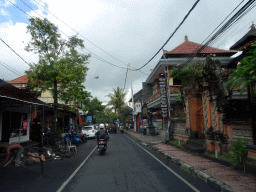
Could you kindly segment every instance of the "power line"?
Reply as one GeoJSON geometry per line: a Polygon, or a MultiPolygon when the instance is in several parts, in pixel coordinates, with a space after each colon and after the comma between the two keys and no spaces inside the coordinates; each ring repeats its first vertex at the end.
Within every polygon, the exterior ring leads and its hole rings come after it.
{"type": "Polygon", "coordinates": [[[197,0],[189,11],[183,19],[182,21],[175,30],[172,34],[167,40],[164,44],[151,59],[145,64],[141,67],[135,70],[138,70],[146,66],[149,62],[153,60],[156,56],[164,47],[169,41],[180,27],[182,25],[189,15],[199,2],[201,0],[197,0]]]}
{"type": "MultiPolygon", "coordinates": [[[[83,49],[85,49],[90,52],[90,53],[95,55],[94,57],[93,55],[91,56],[101,61],[114,66],[119,68],[126,69],[125,67],[121,67],[111,63],[112,62],[109,62],[102,58],[97,55],[86,48],[83,49]]],[[[10,1],[8,0],[9,2],[21,11],[31,18],[35,18],[29,15],[23,10],[14,4],[10,1]]],[[[69,37],[69,36],[59,29],[59,31],[65,35],[65,36],[69,37]]],[[[35,11],[42,19],[43,17],[35,11]]],[[[32,8],[30,9],[34,11],[32,8]]],[[[25,4],[27,3],[22,2],[25,4]]],[[[85,51],[83,50],[82,50],[83,52],[85,51]]],[[[87,52],[86,54],[88,54],[87,52]]]]}
{"type": "Polygon", "coordinates": [[[19,76],[20,76],[24,75],[22,74],[16,70],[12,68],[6,64],[1,61],[0,60],[0,65],[6,68],[14,73],[19,76]],[[7,66],[6,67],[6,65],[7,65],[7,66]]]}
{"type": "MultiPolygon", "coordinates": [[[[46,8],[40,4],[40,3],[35,0],[34,1],[45,10],[52,15],[57,19],[67,26],[68,27],[78,34],[87,41],[102,51],[113,58],[127,66],[129,65],[125,63],[119,59],[110,54],[98,46],[92,42],[87,38],[85,37],[76,30],[63,21],[51,12],[46,8]]],[[[143,72],[139,70],[139,72],[141,72],[142,74],[149,75],[147,74],[146,74],[143,72]]],[[[19,0],[21,1],[26,5],[27,5],[27,4],[23,2],[23,0],[19,0]]],[[[31,9],[36,12],[36,11],[31,8],[29,9],[31,9]]],[[[131,70],[134,71],[138,71],[136,70],[131,70]]],[[[132,68],[136,69],[133,67],[132,67],[132,68]]],[[[115,64],[114,66],[116,66],[115,64]]]]}
{"type": "MultiPolygon", "coordinates": [[[[46,8],[38,3],[36,0],[34,0],[37,4],[43,8],[48,12],[51,14],[60,21],[71,29],[75,32],[77,33],[86,40],[93,45],[102,51],[118,61],[128,66],[128,65],[124,63],[124,62],[120,60],[108,53],[104,50],[98,46],[82,35],[76,30],[71,27],[63,21],[56,16],[46,8]]],[[[22,0],[21,1],[24,3],[22,0]]]]}
{"type": "Polygon", "coordinates": [[[19,57],[27,64],[29,65],[29,63],[23,59],[20,55],[11,48],[0,36],[0,40],[7,46],[19,57]]]}
{"type": "MultiPolygon", "coordinates": [[[[200,45],[190,56],[185,62],[178,66],[178,71],[182,69],[185,66],[190,63],[190,62],[196,54],[201,52],[204,48],[210,44],[212,44],[216,39],[217,38],[233,25],[241,19],[244,15],[240,15],[247,10],[251,5],[254,6],[255,6],[255,0],[249,0],[241,9],[237,11],[238,12],[224,24],[213,36],[202,46],[200,45]]],[[[234,11],[237,7],[232,11],[233,13],[234,11]]],[[[223,19],[226,20],[226,19],[227,18],[223,19]]],[[[246,13],[248,13],[247,11],[246,13]]]]}

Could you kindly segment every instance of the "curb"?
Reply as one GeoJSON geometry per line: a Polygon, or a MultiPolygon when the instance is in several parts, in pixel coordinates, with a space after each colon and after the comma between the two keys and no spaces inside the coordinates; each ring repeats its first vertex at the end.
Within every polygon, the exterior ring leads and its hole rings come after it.
{"type": "MultiPolygon", "coordinates": [[[[206,183],[218,190],[222,192],[239,192],[233,189],[233,188],[218,180],[197,169],[196,169],[192,166],[183,162],[179,159],[175,157],[171,156],[167,153],[161,150],[156,147],[154,147],[154,151],[159,151],[165,158],[169,159],[179,166],[182,167],[189,169],[191,172],[192,173],[196,174],[197,177],[202,180],[206,183]]],[[[148,147],[151,147],[152,145],[144,143],[141,143],[144,145],[148,147]]],[[[133,135],[135,137],[141,142],[137,137],[133,135]]],[[[126,134],[130,135],[129,133],[126,134]]]]}

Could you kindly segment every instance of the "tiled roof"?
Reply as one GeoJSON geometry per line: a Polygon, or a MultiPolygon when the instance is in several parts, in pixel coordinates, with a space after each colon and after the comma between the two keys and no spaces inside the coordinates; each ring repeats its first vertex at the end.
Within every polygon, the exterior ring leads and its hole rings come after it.
{"type": "MultiPolygon", "coordinates": [[[[182,54],[191,54],[196,52],[196,50],[197,50],[203,46],[204,45],[199,44],[194,42],[188,41],[185,40],[183,43],[176,47],[172,50],[167,53],[167,55],[170,55],[175,54],[173,55],[182,54]]],[[[236,51],[224,50],[215,48],[208,46],[207,46],[199,53],[204,54],[210,54],[227,53],[236,53],[236,51]]]]}
{"type": "Polygon", "coordinates": [[[26,75],[19,77],[8,82],[8,83],[13,84],[24,84],[28,83],[28,79],[26,75]]]}

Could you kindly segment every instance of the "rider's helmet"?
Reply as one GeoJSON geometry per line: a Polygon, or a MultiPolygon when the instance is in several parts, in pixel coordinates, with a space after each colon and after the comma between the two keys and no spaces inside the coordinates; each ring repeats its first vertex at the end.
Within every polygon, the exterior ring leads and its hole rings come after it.
{"type": "Polygon", "coordinates": [[[102,122],[99,126],[100,129],[104,129],[104,124],[102,122]]]}

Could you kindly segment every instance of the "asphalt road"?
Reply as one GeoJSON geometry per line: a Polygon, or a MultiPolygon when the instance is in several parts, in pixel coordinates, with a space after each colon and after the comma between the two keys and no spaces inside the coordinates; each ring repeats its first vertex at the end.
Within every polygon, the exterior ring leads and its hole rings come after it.
{"type": "MultiPolygon", "coordinates": [[[[137,191],[157,192],[170,191],[195,191],[171,172],[134,142],[126,135],[118,134],[112,134],[108,144],[108,148],[104,156],[100,156],[96,149],[94,152],[85,164],[69,182],[62,191],[64,192],[93,191],[129,192],[130,191],[136,192],[137,191]]],[[[179,169],[177,165],[165,159],[158,154],[154,154],[161,162],[176,172],[199,191],[205,191],[212,192],[216,190],[204,183],[204,182],[189,175],[185,172],[179,169]]],[[[151,153],[154,153],[145,147],[143,147],[151,153]]]]}
{"type": "Polygon", "coordinates": [[[48,192],[57,191],[67,192],[86,191],[119,192],[123,191],[127,192],[132,191],[134,192],[139,191],[155,192],[160,191],[202,191],[213,192],[218,191],[197,178],[193,177],[180,169],[177,165],[170,161],[165,159],[160,155],[152,151],[148,148],[135,142],[127,135],[118,133],[120,134],[111,134],[106,153],[102,157],[95,149],[97,140],[93,139],[78,147],[78,154],[69,158],[46,163],[45,168],[47,174],[45,179],[40,172],[40,165],[23,168],[0,168],[0,191],[50,191],[48,192]],[[183,181],[170,171],[170,169],[183,178],[183,181]],[[82,167],[71,177],[72,173],[80,166],[82,167]],[[148,152],[154,155],[158,160],[152,157],[148,152]],[[147,153],[144,149],[148,151],[147,153]],[[164,165],[168,167],[167,169],[164,165]]]}

